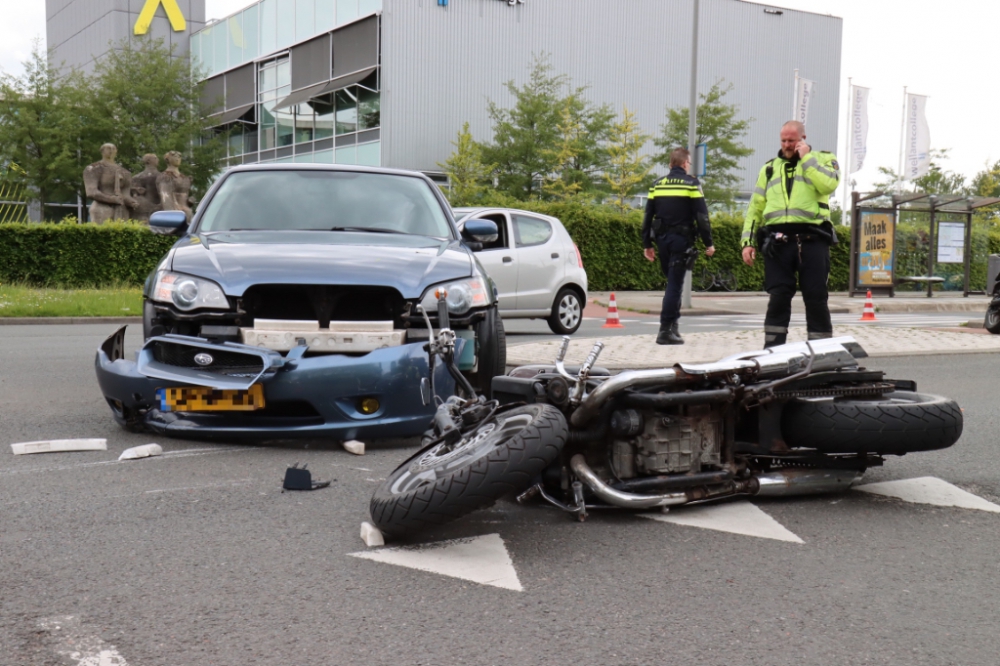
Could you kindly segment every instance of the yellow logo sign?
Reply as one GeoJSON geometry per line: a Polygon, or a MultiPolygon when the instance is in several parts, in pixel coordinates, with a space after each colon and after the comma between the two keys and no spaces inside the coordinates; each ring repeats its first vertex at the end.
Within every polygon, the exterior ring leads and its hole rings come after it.
{"type": "Polygon", "coordinates": [[[144,35],[148,33],[153,19],[157,9],[162,4],[169,20],[174,31],[181,32],[186,31],[186,21],[180,8],[177,3],[177,0],[146,0],[146,4],[142,10],[134,27],[134,35],[144,35]]]}

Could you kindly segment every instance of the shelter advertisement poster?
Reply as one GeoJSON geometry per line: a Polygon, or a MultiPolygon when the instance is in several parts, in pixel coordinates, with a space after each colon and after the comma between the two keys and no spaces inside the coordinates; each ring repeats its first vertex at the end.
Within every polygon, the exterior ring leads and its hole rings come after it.
{"type": "Polygon", "coordinates": [[[893,271],[894,261],[894,230],[895,218],[891,212],[876,210],[864,210],[860,212],[858,243],[857,285],[867,287],[893,287],[894,275],[893,271]]]}

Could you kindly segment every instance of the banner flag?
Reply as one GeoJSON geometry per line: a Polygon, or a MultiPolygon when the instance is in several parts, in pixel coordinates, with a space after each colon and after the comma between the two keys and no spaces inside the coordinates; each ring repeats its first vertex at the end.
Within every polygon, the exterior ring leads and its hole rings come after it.
{"type": "Polygon", "coordinates": [[[852,86],[853,100],[851,111],[851,141],[849,173],[854,173],[862,169],[867,150],[868,120],[868,104],[869,88],[854,85],[852,86]]]}
{"type": "Polygon", "coordinates": [[[807,119],[809,107],[815,88],[815,82],[801,77],[797,78],[796,94],[795,115],[794,119],[800,122],[804,125],[807,125],[807,119]]]}
{"type": "Polygon", "coordinates": [[[930,137],[926,114],[926,106],[927,96],[907,94],[906,102],[905,151],[905,158],[902,179],[911,181],[924,175],[928,172],[930,164],[930,137]]]}

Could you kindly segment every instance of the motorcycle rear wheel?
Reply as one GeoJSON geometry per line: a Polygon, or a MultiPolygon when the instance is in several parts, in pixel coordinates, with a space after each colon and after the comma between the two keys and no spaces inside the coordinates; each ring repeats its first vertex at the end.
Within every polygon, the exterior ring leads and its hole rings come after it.
{"type": "Polygon", "coordinates": [[[995,300],[989,307],[986,313],[984,321],[984,328],[992,334],[1000,334],[1000,302],[995,300]]]}
{"type": "Polygon", "coordinates": [[[949,398],[905,391],[894,391],[880,398],[865,399],[793,400],[785,406],[782,418],[782,432],[788,446],[815,449],[823,453],[867,453],[881,455],[901,455],[911,452],[948,448],[960,438],[963,428],[963,415],[957,403],[949,398]]]}
{"type": "Polygon", "coordinates": [[[386,535],[399,537],[411,535],[428,528],[446,523],[491,504],[509,493],[525,491],[543,470],[556,459],[567,438],[568,426],[561,412],[548,404],[528,404],[497,414],[482,423],[452,447],[437,444],[424,448],[394,471],[372,496],[370,511],[374,524],[386,535]]]}

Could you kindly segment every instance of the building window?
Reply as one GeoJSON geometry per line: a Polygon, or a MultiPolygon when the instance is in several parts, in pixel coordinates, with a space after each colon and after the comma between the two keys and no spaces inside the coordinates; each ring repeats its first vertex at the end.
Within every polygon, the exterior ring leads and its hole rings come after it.
{"type": "Polygon", "coordinates": [[[332,95],[327,95],[310,101],[309,103],[315,111],[315,139],[322,139],[329,138],[334,136],[334,107],[332,95]]]}
{"type": "Polygon", "coordinates": [[[277,102],[290,94],[290,62],[286,54],[272,60],[260,63],[258,74],[258,90],[260,105],[259,132],[259,142],[261,150],[291,145],[294,141],[294,108],[275,109],[277,102]]]}
{"type": "Polygon", "coordinates": [[[341,135],[356,132],[358,129],[358,108],[356,92],[356,88],[354,86],[340,90],[335,93],[336,103],[336,134],[341,135]]]}

